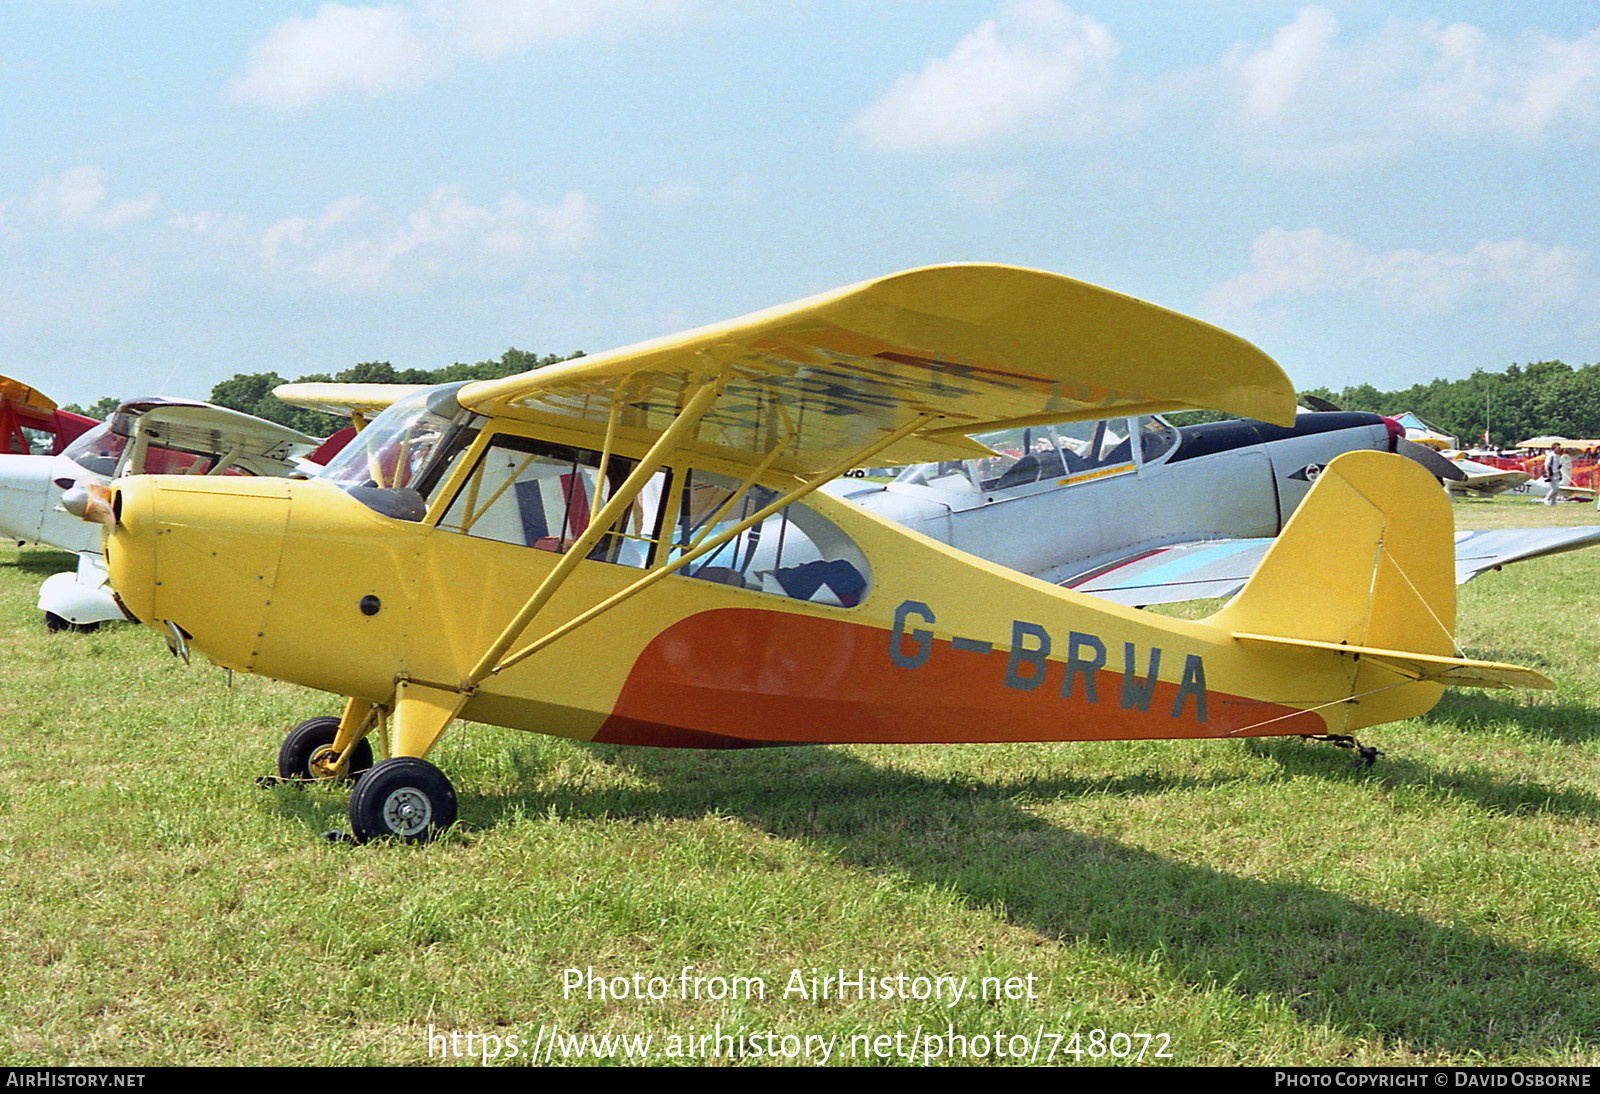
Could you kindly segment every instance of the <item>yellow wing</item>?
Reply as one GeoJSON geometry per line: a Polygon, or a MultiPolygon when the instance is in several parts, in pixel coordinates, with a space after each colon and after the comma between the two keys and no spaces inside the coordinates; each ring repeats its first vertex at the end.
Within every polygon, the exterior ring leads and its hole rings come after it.
{"type": "Polygon", "coordinates": [[[287,405],[350,417],[359,424],[371,418],[399,399],[423,389],[424,385],[408,384],[307,382],[278,385],[272,393],[287,405]]]}
{"type": "Polygon", "coordinates": [[[988,451],[964,435],[1007,426],[1207,407],[1288,424],[1294,416],[1293,387],[1275,363],[1257,348],[1231,334],[1149,303],[1057,275],[998,265],[965,264],[921,268],[854,285],[730,321],[501,379],[471,383],[457,394],[462,405],[481,413],[598,432],[606,430],[615,404],[617,436],[643,443],[663,432],[696,390],[721,384],[720,395],[681,449],[749,464],[777,452],[768,467],[796,474],[813,474],[928,414],[937,416],[874,457],[885,465],[964,457],[988,451]]]}
{"type": "Polygon", "coordinates": [[[14,402],[46,411],[53,411],[58,404],[27,384],[9,377],[0,376],[0,400],[14,402]]]}

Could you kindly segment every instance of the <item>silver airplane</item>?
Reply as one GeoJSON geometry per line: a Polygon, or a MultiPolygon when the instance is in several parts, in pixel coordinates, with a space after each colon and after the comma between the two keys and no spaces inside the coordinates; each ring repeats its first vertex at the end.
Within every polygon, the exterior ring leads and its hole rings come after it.
{"type": "MultiPolygon", "coordinates": [[[[975,437],[997,453],[992,457],[909,466],[887,485],[846,478],[829,486],[831,492],[941,542],[1032,576],[1126,604],[1143,605],[1231,595],[1239,590],[1327,463],[1343,452],[1366,449],[1397,452],[1414,458],[1442,478],[1457,479],[1462,473],[1430,449],[1405,441],[1400,424],[1375,414],[1337,411],[1300,414],[1291,428],[1245,419],[1176,427],[1156,415],[1012,429],[975,437]]],[[[1459,532],[1456,545],[1458,582],[1511,562],[1600,543],[1600,527],[1459,532]]]]}

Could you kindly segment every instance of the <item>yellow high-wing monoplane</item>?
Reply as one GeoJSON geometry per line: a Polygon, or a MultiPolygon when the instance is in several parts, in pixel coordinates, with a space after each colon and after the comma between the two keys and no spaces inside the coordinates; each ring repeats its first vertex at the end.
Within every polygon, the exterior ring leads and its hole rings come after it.
{"type": "Polygon", "coordinates": [[[285,778],[357,777],[348,807],[355,838],[426,839],[454,821],[457,801],[448,779],[424,758],[456,718],[589,740],[686,748],[838,742],[940,742],[1343,734],[1429,710],[1445,685],[1550,687],[1529,670],[1461,658],[1452,638],[1455,593],[1449,507],[1433,479],[1413,462],[1380,452],[1351,453],[1332,462],[1243,592],[1209,620],[1179,621],[1088,598],[972,558],[814,490],[852,466],[963,458],[983,450],[964,435],[1008,426],[1207,406],[1286,423],[1294,415],[1291,388],[1276,364],[1248,343],[1194,320],[1060,276],[1000,266],[957,265],[904,272],[699,330],[500,380],[424,389],[384,410],[316,481],[144,477],[119,483],[110,501],[109,576],[126,612],[227,668],[271,676],[346,697],[342,715],[305,721],[284,740],[278,765],[285,778]],[[372,732],[389,740],[391,756],[370,768],[372,732]]]}

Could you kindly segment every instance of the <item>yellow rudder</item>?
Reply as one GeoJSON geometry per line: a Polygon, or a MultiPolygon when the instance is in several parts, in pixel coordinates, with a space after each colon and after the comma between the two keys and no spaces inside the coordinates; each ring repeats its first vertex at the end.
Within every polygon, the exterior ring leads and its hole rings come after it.
{"type": "Polygon", "coordinates": [[[1242,591],[1207,622],[1232,632],[1449,657],[1454,655],[1455,588],[1453,519],[1448,501],[1434,478],[1415,462],[1387,453],[1363,451],[1343,454],[1329,463],[1242,591]]]}
{"type": "Polygon", "coordinates": [[[1444,686],[1552,688],[1542,675],[1516,666],[1461,658],[1454,639],[1455,591],[1453,518],[1448,501],[1433,476],[1412,461],[1385,452],[1348,452],[1330,463],[1239,595],[1205,622],[1267,659],[1263,664],[1288,686],[1304,686],[1307,699],[1326,686],[1327,677],[1312,671],[1320,658],[1337,657],[1344,664],[1341,693],[1312,700],[1334,728],[1343,732],[1423,714],[1437,702],[1444,686]]]}

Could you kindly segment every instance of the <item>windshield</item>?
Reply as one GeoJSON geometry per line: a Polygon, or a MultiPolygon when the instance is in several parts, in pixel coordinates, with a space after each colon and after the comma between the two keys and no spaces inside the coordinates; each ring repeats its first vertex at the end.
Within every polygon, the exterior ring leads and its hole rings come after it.
{"type": "Polygon", "coordinates": [[[108,478],[114,475],[118,461],[126,444],[126,438],[112,432],[109,424],[103,423],[87,431],[74,440],[61,454],[88,470],[108,478]]]}
{"type": "Polygon", "coordinates": [[[379,415],[332,459],[319,477],[333,481],[345,489],[376,487],[382,489],[419,489],[419,478],[461,408],[454,395],[464,384],[454,383],[425,389],[397,401],[379,415]]]}

